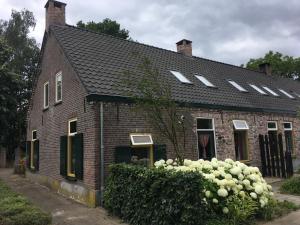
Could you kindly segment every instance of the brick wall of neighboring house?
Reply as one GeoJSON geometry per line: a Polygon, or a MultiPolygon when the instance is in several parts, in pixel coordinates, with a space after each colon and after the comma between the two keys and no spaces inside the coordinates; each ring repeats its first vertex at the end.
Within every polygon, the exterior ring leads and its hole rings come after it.
{"type": "MultiPolygon", "coordinates": [[[[47,41],[44,52],[41,73],[38,79],[35,91],[32,97],[32,108],[29,113],[27,132],[27,140],[31,140],[31,130],[37,130],[37,137],[40,141],[39,168],[38,175],[45,175],[57,181],[66,181],[60,174],[60,136],[67,135],[68,129],[68,120],[77,117],[77,131],[84,134],[84,178],[83,182],[89,189],[97,190],[96,178],[97,179],[99,153],[98,149],[97,110],[93,110],[95,106],[84,102],[86,93],[83,87],[79,81],[67,59],[51,33],[47,41]],[[58,71],[62,71],[62,103],[55,106],[55,76],[58,71]],[[43,84],[49,80],[49,108],[43,112],[43,84]]],[[[77,184],[83,183],[78,180],[77,184]]]]}
{"type": "MultiPolygon", "coordinates": [[[[267,134],[267,121],[277,121],[278,125],[278,133],[283,133],[283,122],[293,122],[293,128],[294,150],[299,149],[300,147],[300,120],[296,117],[285,115],[266,113],[261,113],[234,111],[213,110],[197,108],[187,109],[193,118],[191,128],[188,132],[187,143],[187,152],[185,152],[185,158],[198,159],[196,124],[196,117],[210,118],[214,118],[215,130],[215,134],[217,154],[217,158],[222,159],[230,158],[235,159],[234,137],[233,132],[234,132],[232,120],[238,119],[242,120],[246,120],[249,126],[248,135],[249,157],[252,165],[260,166],[260,154],[258,136],[260,134],[267,134]]],[[[174,158],[175,156],[172,150],[172,146],[164,141],[157,132],[153,131],[149,125],[145,121],[143,115],[134,111],[132,106],[125,104],[106,103],[104,111],[104,137],[105,159],[105,174],[108,174],[108,165],[114,161],[114,150],[116,146],[123,146],[130,145],[129,134],[131,133],[140,132],[153,133],[153,138],[155,143],[167,143],[167,154],[168,158],[174,158]]],[[[300,152],[298,151],[296,156],[300,157],[300,152]]]]}

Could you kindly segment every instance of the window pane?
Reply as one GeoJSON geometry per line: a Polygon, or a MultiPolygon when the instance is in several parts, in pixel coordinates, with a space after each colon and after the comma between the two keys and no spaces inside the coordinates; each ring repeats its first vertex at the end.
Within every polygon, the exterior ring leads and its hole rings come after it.
{"type": "Polygon", "coordinates": [[[251,87],[261,94],[266,95],[268,94],[260,88],[255,85],[251,84],[250,85],[251,87]]]}
{"type": "Polygon", "coordinates": [[[44,107],[48,107],[49,103],[49,85],[47,82],[44,87],[44,107]]]}
{"type": "Polygon", "coordinates": [[[132,148],[131,151],[131,163],[144,166],[146,167],[150,165],[149,147],[147,148],[142,148],[138,147],[140,148],[132,148]]]}
{"type": "Polygon", "coordinates": [[[199,131],[197,132],[198,136],[198,145],[199,157],[200,159],[211,160],[214,156],[215,158],[215,147],[214,132],[212,131],[199,131]]]}
{"type": "Polygon", "coordinates": [[[284,129],[289,130],[293,129],[292,128],[292,123],[288,122],[289,123],[283,123],[284,127],[284,129]]]}
{"type": "Polygon", "coordinates": [[[280,96],[278,94],[269,88],[265,86],[263,86],[263,90],[264,89],[274,96],[280,96]]]}
{"type": "Polygon", "coordinates": [[[293,142],[292,135],[292,131],[286,131],[284,132],[286,144],[286,151],[293,153],[293,142]]]}
{"type": "Polygon", "coordinates": [[[191,84],[192,82],[189,80],[183,75],[179,72],[175,71],[170,71],[179,81],[183,83],[187,83],[191,84]]]}
{"type": "Polygon", "coordinates": [[[77,121],[74,121],[70,122],[70,133],[76,133],[77,131],[77,121]]]}
{"type": "Polygon", "coordinates": [[[69,166],[69,174],[75,174],[75,164],[76,160],[75,153],[74,148],[75,150],[74,140],[75,136],[71,136],[70,138],[69,136],[70,145],[69,154],[69,158],[68,162],[70,163],[69,166]]]}
{"type": "Polygon", "coordinates": [[[35,140],[37,139],[37,131],[33,131],[32,134],[32,139],[35,140]]]}
{"type": "Polygon", "coordinates": [[[152,145],[153,143],[152,139],[151,134],[131,134],[130,136],[132,144],[133,145],[152,145]]]}
{"type": "Polygon", "coordinates": [[[248,130],[249,128],[247,122],[244,120],[233,120],[233,124],[235,129],[238,130],[248,130]]]}
{"type": "Polygon", "coordinates": [[[56,77],[56,101],[61,101],[62,99],[62,75],[60,74],[59,73],[56,77]]]}
{"type": "Polygon", "coordinates": [[[212,120],[213,119],[197,119],[197,129],[213,129],[212,120]]]}
{"type": "Polygon", "coordinates": [[[277,127],[277,126],[276,122],[268,122],[268,129],[276,129],[277,127]]]}
{"type": "Polygon", "coordinates": [[[205,85],[209,87],[216,87],[214,85],[203,76],[197,75],[195,75],[197,79],[198,79],[205,85]]]}
{"type": "Polygon", "coordinates": [[[294,97],[290,94],[284,90],[283,89],[279,89],[280,92],[284,94],[288,97],[292,99],[294,99],[294,97]]]}
{"type": "Polygon", "coordinates": [[[247,132],[245,131],[235,131],[234,134],[235,150],[236,156],[236,160],[248,160],[247,140],[247,132]]]}
{"type": "Polygon", "coordinates": [[[242,92],[249,92],[247,90],[234,81],[230,80],[228,82],[237,89],[242,92]]]}

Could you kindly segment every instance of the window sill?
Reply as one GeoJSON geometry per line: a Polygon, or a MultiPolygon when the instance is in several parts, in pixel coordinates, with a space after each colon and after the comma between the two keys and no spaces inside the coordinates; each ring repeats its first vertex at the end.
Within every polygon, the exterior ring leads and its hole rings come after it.
{"type": "Polygon", "coordinates": [[[57,102],[53,105],[56,106],[62,104],[62,100],[57,102]]]}
{"type": "Polygon", "coordinates": [[[45,108],[44,107],[43,112],[44,112],[50,109],[49,108],[49,107],[45,108]]]}

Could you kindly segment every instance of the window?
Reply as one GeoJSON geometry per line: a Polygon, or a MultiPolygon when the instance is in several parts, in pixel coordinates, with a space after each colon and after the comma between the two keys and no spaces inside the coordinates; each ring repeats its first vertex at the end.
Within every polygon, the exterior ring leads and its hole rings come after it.
{"type": "Polygon", "coordinates": [[[209,160],[216,156],[215,151],[215,137],[214,124],[214,120],[212,119],[198,118],[197,121],[197,132],[198,144],[199,158],[209,160]]]}
{"type": "Polygon", "coordinates": [[[263,86],[263,90],[264,89],[274,96],[280,96],[278,94],[269,88],[265,86],[263,86]]]}
{"type": "Polygon", "coordinates": [[[293,140],[292,123],[290,122],[284,122],[283,125],[284,129],[285,141],[286,147],[286,151],[293,153],[293,140]]]}
{"type": "Polygon", "coordinates": [[[152,145],[153,143],[153,142],[151,134],[130,134],[130,136],[131,142],[133,146],[144,145],[152,145]]]}
{"type": "Polygon", "coordinates": [[[32,132],[32,141],[35,141],[37,138],[37,132],[38,131],[34,130],[32,132]]]}
{"type": "Polygon", "coordinates": [[[56,74],[56,80],[55,84],[56,82],[55,97],[56,95],[55,99],[57,103],[58,102],[62,101],[62,72],[60,72],[56,74]]]}
{"type": "Polygon", "coordinates": [[[49,106],[49,82],[46,82],[44,85],[44,109],[48,108],[49,106]]]}
{"type": "Polygon", "coordinates": [[[253,84],[249,84],[251,87],[261,94],[266,95],[267,95],[267,93],[257,86],[253,84]]]}
{"type": "Polygon", "coordinates": [[[229,80],[228,81],[229,83],[237,89],[242,92],[249,92],[237,83],[235,81],[229,80]]]}
{"type": "Polygon", "coordinates": [[[30,160],[29,158],[30,164],[29,162],[30,166],[30,169],[33,170],[37,169],[38,165],[37,167],[38,159],[37,155],[38,153],[38,145],[37,134],[37,130],[32,130],[32,137],[30,147],[30,160]]]}
{"type": "Polygon", "coordinates": [[[68,134],[67,153],[67,175],[70,177],[75,177],[75,160],[76,162],[75,147],[74,138],[77,133],[77,119],[70,119],[68,123],[68,134]]]}
{"type": "Polygon", "coordinates": [[[170,71],[180,82],[190,84],[193,83],[189,80],[183,75],[179,72],[175,71],[170,71]]]}
{"type": "Polygon", "coordinates": [[[277,131],[277,122],[273,121],[269,121],[268,123],[267,121],[267,127],[268,131],[277,131]]]}
{"type": "Polygon", "coordinates": [[[208,87],[216,87],[214,85],[203,76],[199,75],[195,75],[195,77],[201,81],[202,83],[208,87]]]}
{"type": "Polygon", "coordinates": [[[292,99],[294,99],[294,96],[293,96],[285,91],[286,90],[281,89],[278,89],[280,92],[284,94],[288,97],[292,99]]]}
{"type": "Polygon", "coordinates": [[[244,120],[233,120],[233,123],[235,130],[248,130],[249,128],[247,122],[244,120]]]}

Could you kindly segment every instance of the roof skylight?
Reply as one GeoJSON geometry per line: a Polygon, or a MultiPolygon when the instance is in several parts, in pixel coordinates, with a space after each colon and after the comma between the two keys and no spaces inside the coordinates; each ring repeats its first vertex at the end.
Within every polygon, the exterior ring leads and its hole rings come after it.
{"type": "Polygon", "coordinates": [[[257,86],[253,84],[249,84],[251,87],[261,94],[266,95],[267,95],[267,93],[257,86]]]}
{"type": "Polygon", "coordinates": [[[180,82],[190,84],[193,83],[189,80],[183,75],[179,72],[177,71],[170,71],[180,82]]]}
{"type": "Polygon", "coordinates": [[[290,95],[289,93],[282,89],[278,89],[280,92],[284,94],[288,97],[292,99],[294,99],[294,96],[290,95]]]}
{"type": "Polygon", "coordinates": [[[237,89],[242,92],[249,92],[247,90],[234,81],[232,80],[228,80],[229,83],[237,89]]]}
{"type": "Polygon", "coordinates": [[[265,86],[262,86],[263,88],[264,89],[274,96],[280,96],[278,94],[269,88],[265,86]]]}
{"type": "Polygon", "coordinates": [[[208,87],[215,87],[215,85],[214,85],[208,80],[203,76],[201,75],[195,75],[197,79],[199,79],[202,83],[208,87]]]}

